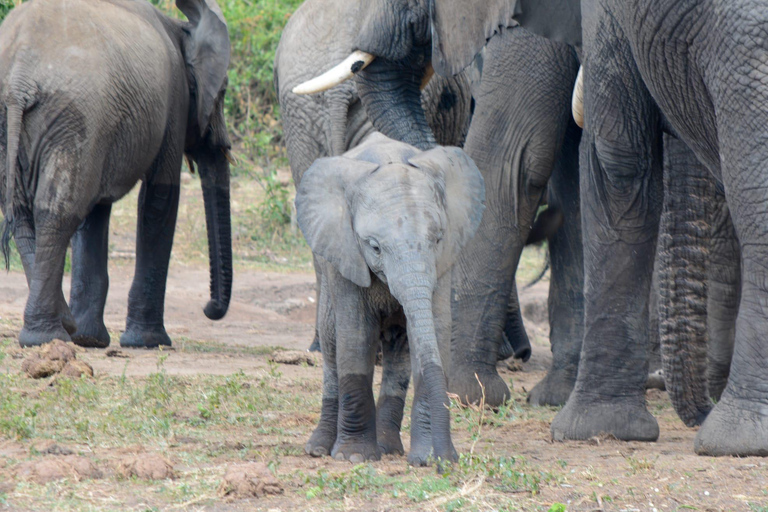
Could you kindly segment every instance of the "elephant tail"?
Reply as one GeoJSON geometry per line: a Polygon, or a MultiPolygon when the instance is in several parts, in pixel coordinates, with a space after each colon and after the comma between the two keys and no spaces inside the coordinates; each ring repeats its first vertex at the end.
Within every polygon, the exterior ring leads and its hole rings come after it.
{"type": "Polygon", "coordinates": [[[2,229],[2,236],[0,240],[0,244],[7,271],[10,264],[10,242],[15,221],[15,214],[19,207],[16,201],[16,185],[21,181],[20,168],[18,160],[22,120],[27,101],[19,101],[11,96],[7,104],[7,116],[6,123],[7,127],[6,156],[6,177],[4,207],[4,219],[2,229]]]}

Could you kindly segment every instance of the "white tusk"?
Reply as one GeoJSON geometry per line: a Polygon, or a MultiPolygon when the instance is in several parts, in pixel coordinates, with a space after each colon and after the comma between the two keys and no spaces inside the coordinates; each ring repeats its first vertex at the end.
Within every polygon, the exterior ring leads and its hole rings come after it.
{"type": "Polygon", "coordinates": [[[579,69],[574,87],[572,98],[572,115],[576,123],[580,128],[584,127],[583,93],[583,69],[581,66],[579,69]]]}
{"type": "Polygon", "coordinates": [[[361,51],[355,51],[341,63],[323,74],[299,85],[292,89],[293,93],[299,95],[311,94],[325,91],[350,79],[358,72],[365,68],[375,59],[374,55],[361,51]]]}

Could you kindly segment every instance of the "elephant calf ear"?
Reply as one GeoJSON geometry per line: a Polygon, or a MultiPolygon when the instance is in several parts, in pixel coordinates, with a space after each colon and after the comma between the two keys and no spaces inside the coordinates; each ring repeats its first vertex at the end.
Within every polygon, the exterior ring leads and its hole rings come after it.
{"type": "Polygon", "coordinates": [[[445,199],[445,209],[448,225],[444,233],[443,243],[445,244],[443,261],[438,262],[438,275],[442,275],[454,263],[461,251],[472,238],[480,224],[485,207],[485,185],[482,175],[473,160],[460,148],[439,146],[409,159],[410,164],[444,181],[445,199]]]}
{"type": "Polygon", "coordinates": [[[189,36],[186,40],[185,51],[186,62],[191,71],[195,81],[194,90],[196,100],[197,120],[201,136],[203,136],[208,127],[218,95],[224,85],[230,58],[230,43],[227,25],[223,15],[215,0],[176,0],[177,7],[183,12],[190,22],[189,36]]]}
{"type": "Polygon", "coordinates": [[[370,272],[358,244],[345,194],[346,186],[379,168],[377,164],[341,157],[319,158],[304,174],[298,187],[295,202],[298,224],[314,254],[323,258],[331,264],[347,279],[362,287],[368,287],[371,283],[370,272]]]}

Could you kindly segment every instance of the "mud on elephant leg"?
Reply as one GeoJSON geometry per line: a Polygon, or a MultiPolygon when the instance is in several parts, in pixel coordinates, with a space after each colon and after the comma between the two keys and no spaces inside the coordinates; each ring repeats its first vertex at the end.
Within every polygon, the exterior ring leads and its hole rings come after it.
{"type": "Polygon", "coordinates": [[[110,337],[104,322],[104,310],[109,284],[108,268],[107,270],[109,224],[111,205],[96,205],[85,221],[81,224],[72,239],[72,282],[70,296],[70,305],[77,324],[77,330],[72,337],[74,342],[80,346],[103,348],[109,345],[110,337]]]}
{"type": "Polygon", "coordinates": [[[549,241],[551,268],[551,278],[548,302],[550,329],[550,340],[553,356],[552,365],[545,378],[531,390],[527,400],[534,405],[564,405],[570,395],[576,380],[583,335],[584,299],[584,283],[579,186],[578,154],[581,131],[572,122],[567,132],[561,153],[549,183],[548,203],[551,208],[556,208],[563,212],[564,223],[549,241]]]}
{"type": "Polygon", "coordinates": [[[603,432],[624,440],[656,441],[659,434],[658,424],[645,406],[645,386],[647,375],[647,322],[648,300],[660,211],[661,181],[661,150],[658,112],[640,77],[626,40],[614,35],[620,33],[613,20],[603,20],[607,26],[591,50],[597,55],[602,51],[609,51],[618,58],[606,66],[597,59],[593,61],[586,55],[584,68],[586,121],[581,150],[581,192],[582,204],[591,206],[582,210],[585,270],[585,332],[576,384],[565,406],[552,422],[551,430],[555,440],[586,439],[603,432]],[[614,128],[618,125],[626,128],[618,133],[614,128]],[[596,87],[597,79],[605,86],[596,87]]]}
{"type": "MultiPolygon", "coordinates": [[[[154,348],[161,345],[170,346],[171,341],[164,327],[164,306],[167,275],[176,221],[180,193],[179,184],[156,184],[143,182],[139,197],[139,202],[135,275],[129,295],[128,313],[125,331],[119,340],[122,347],[154,348]]],[[[180,160],[177,169],[181,166],[180,160]]]]}
{"type": "Polygon", "coordinates": [[[377,423],[377,442],[383,454],[405,454],[400,434],[411,370],[408,342],[405,327],[400,325],[392,325],[383,329],[382,343],[383,361],[382,382],[377,407],[376,417],[377,423]]]}

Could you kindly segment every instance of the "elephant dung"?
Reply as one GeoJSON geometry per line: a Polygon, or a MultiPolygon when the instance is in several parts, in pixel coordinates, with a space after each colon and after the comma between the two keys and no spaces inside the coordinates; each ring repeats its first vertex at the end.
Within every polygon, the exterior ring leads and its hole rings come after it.
{"type": "Polygon", "coordinates": [[[283,487],[279,480],[271,473],[266,465],[262,463],[245,463],[232,466],[228,469],[220,486],[218,492],[221,497],[236,498],[248,498],[282,494],[284,491],[283,487]]]}
{"type": "Polygon", "coordinates": [[[59,374],[72,378],[78,378],[84,375],[93,376],[93,369],[87,362],[76,360],[76,349],[74,345],[60,340],[55,340],[32,352],[22,363],[21,369],[32,378],[39,379],[59,374]]]}
{"type": "Polygon", "coordinates": [[[20,479],[34,482],[40,484],[44,484],[53,481],[69,478],[78,481],[86,479],[95,479],[100,478],[104,475],[89,459],[74,455],[69,455],[61,457],[48,457],[41,460],[26,462],[19,465],[15,472],[16,477],[20,479]]]}
{"type": "Polygon", "coordinates": [[[116,473],[125,479],[134,477],[144,480],[157,480],[172,479],[176,478],[176,473],[172,463],[162,456],[158,454],[149,454],[143,453],[136,456],[127,457],[119,462],[116,469],[116,473]]]}
{"type": "Polygon", "coordinates": [[[301,351],[277,351],[271,356],[270,360],[276,363],[294,365],[298,365],[305,364],[309,366],[318,366],[318,358],[314,353],[301,351]]]}

